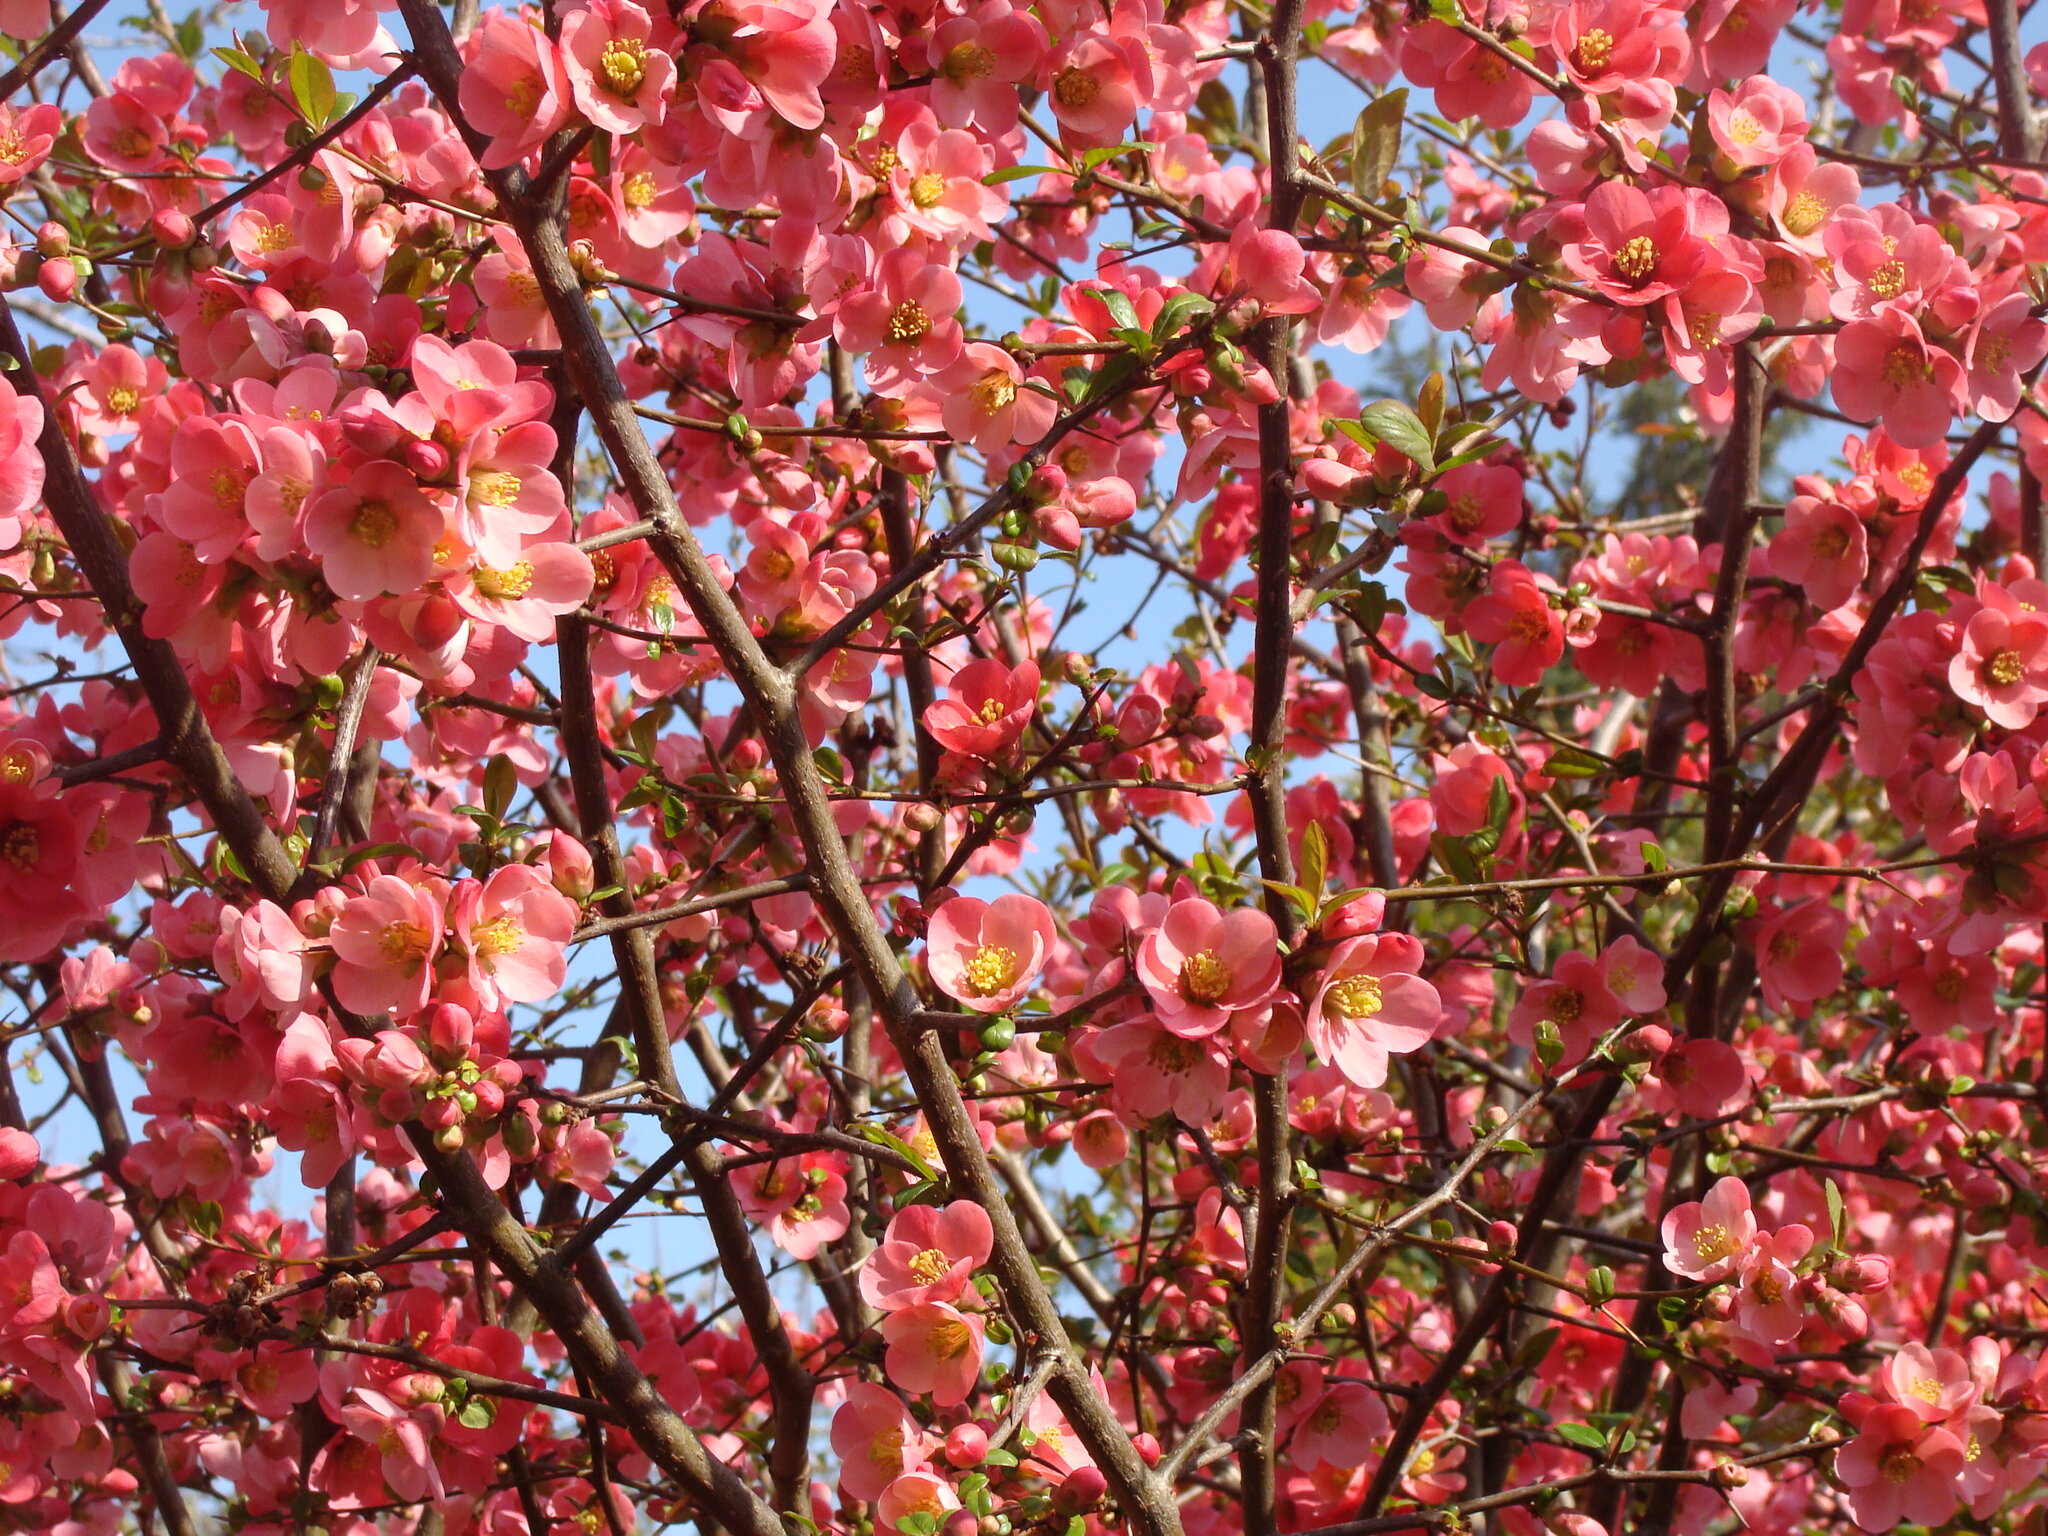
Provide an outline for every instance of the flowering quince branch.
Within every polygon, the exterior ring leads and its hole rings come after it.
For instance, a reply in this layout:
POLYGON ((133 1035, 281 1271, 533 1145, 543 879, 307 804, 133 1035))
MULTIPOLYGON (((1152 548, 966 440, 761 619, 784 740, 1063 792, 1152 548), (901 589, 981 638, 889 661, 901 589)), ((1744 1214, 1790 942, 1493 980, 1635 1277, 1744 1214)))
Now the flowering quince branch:
POLYGON ((2037 1526, 2046 1506, 2048 723, 2043 48, 2026 47, 2017 0, 1946 9, 1582 0, 1392 8, 1193 0, 549 0, 528 8, 263 0, 258 37, 151 9, 155 54, 99 59, 78 12, 1 0, 0 191, 24 237, 1 248, 0 980, 21 1014, 0 1036, 0 1530, 571 1534, 682 1525, 749 1536, 1134 1536, 1484 1530, 1490 1536, 2037 1526))

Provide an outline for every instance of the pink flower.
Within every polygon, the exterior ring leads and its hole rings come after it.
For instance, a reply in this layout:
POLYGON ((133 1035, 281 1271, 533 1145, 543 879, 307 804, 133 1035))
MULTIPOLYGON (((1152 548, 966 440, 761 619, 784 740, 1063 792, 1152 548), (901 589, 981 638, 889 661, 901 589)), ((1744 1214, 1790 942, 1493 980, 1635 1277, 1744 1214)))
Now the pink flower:
POLYGON ((978 127, 992 137, 1006 133, 1015 126, 1019 111, 1016 83, 1036 73, 1049 45, 1043 24, 1027 10, 1017 8, 1007 0, 982 0, 964 13, 939 20, 927 46, 932 72, 929 103, 941 124, 957 128, 978 127))
POLYGON ((833 317, 833 329, 840 346, 866 354, 870 382, 883 394, 896 393, 917 379, 939 373, 953 363, 962 349, 963 333, 957 315, 962 299, 959 277, 947 266, 929 260, 919 250, 905 247, 883 255, 870 285, 843 299, 833 317))
POLYGON ((1725 1043, 1709 1038, 1683 1041, 1664 1055, 1657 1065, 1657 1072, 1683 1113, 1708 1119, 1721 1113, 1748 1088, 1748 1074, 1739 1052, 1725 1043))
POLYGON ((954 897, 934 912, 928 927, 927 965, 935 985, 973 1012, 993 1014, 1007 1011, 1023 998, 1042 969, 1056 939, 1051 911, 1040 901, 1021 894, 1005 894, 992 903, 969 897, 954 897))
POLYGON ((307 547, 321 559, 327 584, 341 597, 358 600, 410 592, 425 584, 434 571, 435 547, 445 532, 445 519, 440 509, 423 493, 411 472, 395 462, 379 459, 365 464, 313 501, 307 511, 305 529, 307 547))
POLYGON ((1782 1010, 1789 1004, 1809 1004, 1834 993, 1841 985, 1844 971, 1843 944, 1850 924, 1846 913, 1826 902, 1812 899, 1768 917, 1757 925, 1752 940, 1767 1006, 1782 1010))
POLYGON ((1746 1183, 1731 1176, 1716 1181, 1703 1201, 1680 1203, 1665 1215, 1661 1228, 1666 1267, 1674 1274, 1699 1283, 1710 1283, 1730 1276, 1756 1239, 1758 1229, 1746 1183))
POLYGON ((1513 559, 1498 562, 1490 572, 1488 593, 1473 600, 1463 612, 1464 625, 1476 640, 1496 645, 1492 665, 1496 678, 1512 687, 1534 686, 1562 656, 1565 644, 1564 615, 1552 606, 1545 579, 1513 559))
POLYGON ((1804 140, 1809 126, 1804 99, 1796 92, 1759 73, 1743 81, 1733 93, 1715 89, 1708 98, 1708 121, 1717 147, 1734 167, 1773 166, 1804 140))
POLYGON ((2019 730, 2031 725, 2048 695, 2048 619, 2026 610, 2011 612, 2000 606, 1986 606, 1973 615, 1965 626, 1958 649, 1947 668, 1948 684, 1958 698, 1981 709, 1992 724, 2019 730))
POLYGON ((1973 1401, 1978 1393, 1965 1358, 1952 1349, 1931 1347, 1915 1342, 1904 1345, 1881 1366, 1875 1388, 1880 1396, 1910 1409, 1923 1424, 1939 1424, 1948 1421, 1973 1401))
POLYGON ((1290 1447, 1295 1459, 1310 1468, 1328 1468, 1341 1471, 1361 1467, 1371 1458, 1373 1445, 1389 1428, 1389 1416, 1377 1392, 1360 1382, 1339 1381, 1326 1388, 1295 1427, 1290 1447))
POLYGON ((1147 934, 1138 950, 1137 973, 1151 997, 1162 1026, 1177 1035, 1196 1039, 1214 1034, 1228 1023, 1232 1012, 1259 1007, 1271 999, 1279 984, 1281 969, 1277 930, 1271 918, 1255 908, 1240 908, 1226 914, 1204 898, 1190 897, 1172 903, 1158 928, 1147 934))
POLYGON ((2015 291, 1989 305, 1968 332, 1965 349, 1967 372, 1964 384, 1967 407, 1987 421, 2007 421, 2018 408, 2022 392, 2021 375, 2034 367, 2048 351, 2048 325, 2034 316, 2029 294, 2015 291))
POLYGON ((589 0, 588 4, 566 13, 560 28, 561 65, 575 106, 598 129, 624 135, 661 123, 676 81, 675 60, 650 43, 652 27, 648 12, 631 0, 589 0))
POLYGON ((1948 1430, 1928 1425, 1910 1408, 1896 1404, 1878 1404, 1862 1419, 1857 1436, 1836 1452, 1834 1473, 1846 1488, 1849 1511, 1863 1531, 1886 1533, 1905 1520, 1929 1527, 1945 1524, 1957 1509, 1956 1483, 1965 1466, 1965 1446, 1948 1430))
POLYGON ((487 171, 513 165, 538 148, 570 120, 569 91, 556 44, 541 29, 513 15, 494 10, 485 13, 467 41, 468 62, 460 77, 459 105, 471 125, 494 140, 481 161, 487 171))
POLYGON ((1648 305, 1681 291, 1707 268, 1712 249, 1692 231, 1693 208, 1685 189, 1664 184, 1644 190, 1619 181, 1602 181, 1584 204, 1585 233, 1581 239, 1563 246, 1564 261, 1578 276, 1624 306, 1648 305))
POLYGON ((1053 399, 1025 385, 1022 369, 1004 349, 985 343, 969 342, 955 362, 934 376, 931 382, 940 393, 940 413, 949 434, 972 443, 985 453, 997 452, 1015 443, 1035 443, 1049 431, 1058 411, 1053 399))
POLYGON ((1860 586, 1869 567, 1868 535, 1862 522, 1851 509, 1833 500, 1811 495, 1797 495, 1787 502, 1784 525, 1770 543, 1771 573, 1802 585, 1814 606, 1824 612, 1844 606, 1860 586))
POLYGON ((328 940, 338 962, 334 977, 335 993, 343 1006, 355 1012, 413 1014, 425 1006, 434 985, 433 962, 443 949, 447 883, 428 877, 418 883, 393 875, 376 875, 362 892, 349 898, 329 930, 328 940))
POLYGON ((923 1302, 888 1313, 879 1326, 887 1348, 883 1366, 891 1382, 909 1392, 930 1395, 938 1408, 952 1407, 964 1402, 976 1387, 983 1355, 985 1326, 979 1314, 962 1312, 945 1303, 923 1302))
POLYGON ((542 871, 524 863, 498 868, 484 882, 464 881, 456 888, 450 923, 456 947, 467 955, 469 983, 487 1010, 497 1010, 510 1002, 540 1002, 560 990, 566 971, 565 948, 576 926, 577 906, 556 890, 542 871))
POLYGON ((1446 539, 1456 544, 1476 549, 1489 540, 1510 532, 1520 525, 1524 506, 1524 478, 1515 469, 1503 466, 1472 464, 1458 466, 1439 477, 1433 489, 1443 494, 1446 504, 1434 521, 1446 539))
POLYGON ((1931 448, 1940 442, 1952 419, 1963 368, 1954 356, 1926 341, 1915 318, 1894 309, 1889 309, 1848 324, 1835 339, 1837 369, 1829 376, 1837 406, 1847 415, 1865 421, 1879 421, 1898 444, 1906 448, 1931 448))
POLYGON ((1138 114, 1139 94, 1131 60, 1117 43, 1099 33, 1090 31, 1077 33, 1066 42, 1051 63, 1050 106, 1066 143, 1081 148, 1105 146, 1118 142, 1138 114))
POLYGON ((1806 1321, 1798 1296, 1796 1267, 1812 1248, 1815 1238, 1810 1228, 1795 1222, 1760 1238, 1740 1262, 1735 1308, 1735 1325, 1756 1342, 1775 1349, 1795 1339, 1806 1321))
POLYGON ((1166 1030, 1147 1020, 1117 1024, 1089 1037, 1076 1049, 1093 1059, 1087 1070, 1092 1081, 1112 1083, 1112 1101, 1117 1109, 1142 1121, 1170 1114, 1190 1124, 1206 1124, 1220 1110, 1230 1081, 1230 1063, 1214 1036, 1195 1040, 1166 1030))
POLYGON ((1525 1045, 1534 1041, 1538 1027, 1547 1022, 1555 1028, 1564 1049, 1557 1066, 1566 1068, 1584 1059, 1594 1042, 1618 1026, 1626 1010, 1610 987, 1599 963, 1579 951, 1571 951, 1556 960, 1550 977, 1527 985, 1509 1018, 1510 1038, 1525 1045))
POLYGON ((1035 661, 1025 661, 1013 670, 991 656, 975 660, 953 674, 946 685, 947 698, 935 701, 924 712, 925 727, 942 748, 986 761, 999 759, 1021 738, 1037 706, 1041 671, 1035 661))
MULTIPOLYGON (((56 139, 63 131, 63 116, 59 107, 49 103, 40 103, 20 109, 0 104, 0 187, 8 186, 32 174, 47 158, 56 139)), ((47 11, 40 14, 38 31, 47 30, 47 11)))
POLYGON ((953 1302, 968 1289, 974 1271, 987 1262, 993 1248, 993 1230, 986 1212, 973 1202, 960 1199, 940 1209, 927 1205, 911 1206, 899 1211, 890 1223, 884 1240, 861 1269, 860 1287, 863 1297, 880 1310, 893 1311, 928 1302, 953 1302))
POLYGON ((929 1466, 930 1439, 918 1426, 897 1394, 878 1384, 855 1380, 848 1385, 846 1402, 835 1412, 830 1429, 831 1444, 840 1461, 839 1487, 845 1497, 873 1502, 896 1478, 929 1466))
POLYGON ((1319 1056, 1360 1087, 1377 1088, 1386 1081, 1389 1055, 1411 1053, 1429 1042, 1444 1017, 1441 999, 1433 986, 1417 974, 1425 956, 1421 942, 1403 933, 1364 934, 1340 942, 1331 954, 1309 1008, 1305 1029, 1319 1056))

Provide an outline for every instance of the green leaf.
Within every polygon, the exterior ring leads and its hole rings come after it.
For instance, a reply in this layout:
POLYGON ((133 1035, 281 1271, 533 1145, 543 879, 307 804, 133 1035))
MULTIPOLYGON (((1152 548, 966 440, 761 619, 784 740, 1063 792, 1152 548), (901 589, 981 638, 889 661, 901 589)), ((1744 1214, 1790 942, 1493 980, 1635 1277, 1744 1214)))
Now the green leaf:
POLYGON ((1104 288, 1094 292, 1104 305, 1116 326, 1123 329, 1141 329, 1140 320, 1129 296, 1120 289, 1104 288))
POLYGON ((263 77, 262 69, 250 55, 237 49, 225 48, 214 48, 211 53, 230 68, 254 80, 261 81, 263 77))
POLYGON ((1559 1436, 1574 1445, 1597 1452, 1604 1452, 1607 1445, 1607 1435, 1590 1425, 1578 1423, 1564 1423, 1555 1426, 1559 1436))
POLYGON ((1432 839, 1432 850, 1439 864, 1444 868, 1461 884, 1472 885, 1482 883, 1484 876, 1466 839, 1437 834, 1432 839))
POLYGON ((1187 325, 1213 312, 1213 303, 1203 296, 1195 293, 1182 293, 1174 296, 1163 305, 1153 324, 1152 335, 1155 341, 1162 345, 1180 332, 1187 325))
POLYGON ((288 68, 288 79, 293 100, 306 120, 315 126, 325 126, 333 116, 336 94, 332 73, 326 63, 300 45, 295 44, 288 68))
POLYGON ((1355 122, 1351 143, 1351 177, 1354 188, 1368 202, 1377 202, 1399 156, 1408 92, 1404 87, 1384 93, 1366 106, 1355 122))
POLYGON ((493 819, 502 821, 509 808, 518 783, 514 766, 508 755, 498 754, 490 759, 484 774, 484 807, 493 819))
POLYGON ((1435 467, 1433 439, 1413 408, 1398 401, 1384 400, 1367 407, 1359 417, 1361 425, 1381 441, 1413 460, 1425 474, 1433 473, 1435 467))
POLYGON ((1527 1143, 1517 1138, 1507 1137, 1495 1144, 1497 1150, 1518 1155, 1528 1155, 1533 1154, 1534 1148, 1527 1143))
POLYGON ((1833 1245, 1837 1250, 1843 1247, 1846 1234, 1846 1207, 1842 1194, 1834 1180, 1828 1178, 1825 1182, 1825 1193, 1833 1245))
POLYGON ((1302 832, 1302 864, 1300 879, 1301 886, 1318 901, 1327 884, 1328 860, 1328 839, 1321 826, 1314 822, 1309 822, 1302 832))
POLYGON ((1487 827, 1496 834, 1496 847, 1499 836, 1504 833, 1512 811, 1513 799, 1505 776, 1495 776, 1489 785, 1487 827))
POLYGON ((1036 164, 1021 164, 1016 166, 1001 168, 986 175, 982 178, 983 185, 998 185, 1035 175, 1056 174, 1055 168, 1036 164))
POLYGON ((854 1133, 874 1144, 890 1148, 909 1160, 918 1170, 925 1181, 936 1183, 939 1176, 925 1159, 919 1155, 909 1143, 880 1127, 872 1124, 864 1124, 854 1127, 854 1133))
POLYGON ((1608 765, 1594 753, 1576 746, 1563 746, 1553 752, 1545 765, 1544 772, 1551 777, 1592 777, 1605 772, 1608 765))
POLYGON ((490 1427, 496 1419, 496 1407, 494 1401, 488 1397, 472 1396, 464 1403, 458 1413, 458 1421, 466 1427, 479 1430, 490 1427))
POLYGON ((1018 1465, 1018 1458, 1006 1449, 998 1448, 991 1448, 983 1455, 983 1464, 1004 1467, 1014 1467, 1018 1465))

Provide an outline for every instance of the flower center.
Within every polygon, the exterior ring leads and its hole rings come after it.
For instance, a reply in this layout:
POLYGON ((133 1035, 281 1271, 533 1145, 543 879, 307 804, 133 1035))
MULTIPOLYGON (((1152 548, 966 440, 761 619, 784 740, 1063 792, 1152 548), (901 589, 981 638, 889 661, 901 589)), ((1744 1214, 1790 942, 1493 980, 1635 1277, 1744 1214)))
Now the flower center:
POLYGON ((642 171, 624 179, 621 190, 624 203, 629 209, 640 210, 650 207, 656 199, 657 189, 655 179, 651 173, 642 171))
POLYGON ((1010 406, 1014 401, 1018 392, 1016 381, 1004 370, 992 370, 970 387, 969 393, 975 407, 982 414, 991 415, 1010 406))
POLYGON ((17 824, 0 833, 0 858, 13 867, 26 873, 33 870, 39 862, 39 833, 33 825, 17 824))
POLYGON ((972 1333, 963 1321, 945 1320, 933 1326, 928 1336, 929 1346, 932 1354, 941 1360, 951 1360, 959 1357, 967 1352, 972 1342, 972 1333))
POLYGON ((950 1258, 942 1251, 932 1247, 919 1251, 911 1260, 908 1266, 912 1278, 922 1285, 932 1285, 945 1278, 951 1267, 950 1258))
POLYGON ((1216 1005, 1227 995, 1232 979, 1228 966, 1211 950, 1204 950, 1188 956, 1183 960, 1179 973, 1180 990, 1186 1001, 1206 1005, 1216 1005))
POLYGON ((1822 200, 1811 191, 1802 191, 1792 198, 1781 217, 1782 226, 1794 237, 1802 238, 1809 235, 1828 218, 1828 210, 1822 200))
POLYGON ((1887 300, 1897 297, 1906 287, 1907 273, 1904 263, 1896 258, 1884 263, 1872 272, 1867 281, 1867 287, 1876 297, 1887 300))
POLYGON ((1639 235, 1629 238, 1613 256, 1613 267, 1628 282, 1639 285, 1646 283, 1656 272, 1661 256, 1658 246, 1650 236, 1639 235))
POLYGON ((1729 137, 1738 144, 1747 145, 1755 143, 1762 135, 1762 125, 1748 110, 1738 110, 1731 115, 1728 129, 1729 137))
POLYGON ((1054 83, 1053 94, 1060 105, 1072 109, 1084 108, 1093 103, 1100 92, 1100 83, 1095 77, 1080 69, 1071 67, 1062 71, 1054 83))
POLYGON ((1931 377, 1931 371, 1927 366, 1918 348, 1907 342, 1900 342, 1888 350, 1880 366, 1880 375, 1884 382, 1896 388, 1902 388, 1923 383, 1931 377))
POLYGON ((470 947, 473 954, 480 958, 492 958, 516 951, 525 938, 525 932, 517 920, 508 914, 478 925, 471 930, 470 947))
POLYGON ((1994 654, 1984 664, 1983 671, 1985 678, 1995 686, 2010 686, 2020 681, 2025 671, 2023 660, 2019 652, 2012 649, 2005 649, 1994 654))
POLYGON ((613 39, 604 47, 598 62, 598 72, 606 89, 621 98, 630 98, 642 83, 646 72, 645 45, 636 39, 613 39))
POLYGON ((1901 1446, 1886 1454, 1882 1464, 1883 1474, 1888 1481, 1901 1484, 1908 1482, 1918 1473, 1922 1465, 1922 1460, 1907 1447, 1901 1446))
POLYGON ((470 476, 470 498, 472 502, 495 507, 510 506, 520 493, 523 483, 520 477, 504 470, 481 470, 470 476))
POLYGON ((890 341, 897 343, 914 343, 922 339, 932 328, 931 319, 921 305, 912 299, 898 304, 890 315, 887 330, 890 341))
POLYGON ((1724 1225, 1713 1224, 1700 1227, 1694 1235, 1693 1242, 1697 1257, 1703 1262, 1713 1262, 1727 1257, 1735 1251, 1735 1245, 1732 1235, 1724 1225))
POLYGON ((1941 1398, 1942 1389, 1939 1381, 1931 1377, 1923 1375, 1914 1379, 1907 1388, 1909 1394, 1931 1404, 1936 1402, 1941 1398))
POLYGON ((1148 1048, 1147 1060, 1150 1065, 1164 1072, 1177 1074, 1188 1071, 1199 1060, 1200 1049, 1194 1042, 1170 1035, 1163 1035, 1148 1048))
POLYGON ((1354 1020, 1374 1017, 1383 1008, 1383 990, 1379 979, 1369 974, 1360 974, 1344 978, 1332 986, 1327 995, 1328 1005, 1341 1017, 1354 1020))
POLYGON ((1017 957, 1014 951, 1003 946, 981 945, 964 967, 964 978, 971 994, 976 997, 986 997, 1001 992, 1012 984, 1017 974, 1017 957))
POLYGON ((910 199, 914 206, 921 210, 933 207, 942 200, 946 187, 945 177, 935 172, 928 171, 919 174, 912 179, 909 187, 910 199))
POLYGON ((1614 48, 1614 37, 1604 29, 1595 28, 1589 30, 1582 35, 1574 51, 1577 64, 1583 72, 1596 72, 1605 68, 1611 60, 1614 48))
POLYGON ((350 533, 359 542, 370 549, 380 549, 388 542, 397 529, 398 519, 385 503, 376 501, 362 502, 350 524, 350 533))
POLYGON ((535 570, 530 562, 521 561, 508 568, 479 567, 471 576, 477 592, 487 599, 511 601, 523 598, 531 587, 535 570))
POLYGON ((105 407, 110 414, 120 416, 132 415, 140 403, 140 392, 130 386, 120 385, 108 390, 105 396, 105 407))
POLYGON ((1850 545, 1850 538, 1847 530, 1837 525, 1830 525, 1816 536, 1813 545, 1814 554, 1823 560, 1832 561, 1845 555, 1850 545))
POLYGON ((379 948, 386 958, 395 963, 405 963, 423 957, 432 941, 424 925, 414 922, 397 921, 386 925, 378 936, 379 948))
POLYGON ((941 66, 941 72, 954 81, 985 78, 992 74, 997 60, 993 50, 978 42, 963 42, 950 49, 941 66))

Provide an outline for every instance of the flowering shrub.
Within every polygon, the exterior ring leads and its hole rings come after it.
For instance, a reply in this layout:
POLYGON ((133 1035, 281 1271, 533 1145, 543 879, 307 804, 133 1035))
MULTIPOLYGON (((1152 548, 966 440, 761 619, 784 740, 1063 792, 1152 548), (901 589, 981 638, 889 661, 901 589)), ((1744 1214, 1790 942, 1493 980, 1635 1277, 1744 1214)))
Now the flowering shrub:
POLYGON ((481 12, 475 0, 263 0, 245 32, 153 5, 116 39, 104 8, 1 0, 0 192, 21 235, 0 246, 0 1051, 0 1532, 567 1536, 686 1525, 731 1536, 1319 1536, 2041 1531, 2048 1518, 2048 391, 2048 43, 2028 50, 2016 0, 1889 8, 1851 0, 1438 0, 1403 6, 1168 0, 566 0, 481 12))

